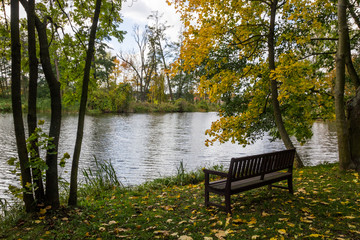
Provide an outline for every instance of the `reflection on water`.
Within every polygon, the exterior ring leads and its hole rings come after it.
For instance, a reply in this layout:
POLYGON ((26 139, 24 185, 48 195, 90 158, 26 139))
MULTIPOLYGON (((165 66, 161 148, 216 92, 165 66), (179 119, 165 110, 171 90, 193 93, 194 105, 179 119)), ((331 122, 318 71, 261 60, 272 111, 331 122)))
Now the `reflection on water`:
MULTIPOLYGON (((227 165, 231 157, 236 157, 262 153, 284 149, 283 145, 280 141, 270 142, 268 136, 245 148, 236 144, 215 144, 211 147, 205 147, 204 142, 206 138, 203 132, 210 127, 212 121, 217 119, 216 113, 169 113, 165 114, 140 114, 118 115, 86 116, 85 127, 80 163, 80 168, 94 167, 94 156, 99 160, 110 160, 115 168, 120 181, 124 184, 138 184, 157 177, 175 174, 180 161, 183 161, 185 168, 191 170, 201 167, 219 164, 227 165)), ((303 158, 306 165, 313 165, 325 162, 333 162, 337 160, 336 130, 333 124, 318 122, 313 125, 314 136, 305 146, 296 146, 299 153, 303 158)), ((17 183, 15 177, 9 172, 10 168, 6 162, 10 157, 16 157, 15 139, 13 129, 12 114, 0 114, 0 168, 0 197, 2 197, 8 185, 17 183)), ((59 150, 60 155, 67 152, 72 156, 76 133, 77 115, 64 115, 59 150)), ((64 170, 59 170, 62 177, 68 180, 71 165, 70 160, 64 170)), ((43 115, 38 117, 49 123, 49 116, 43 115)))

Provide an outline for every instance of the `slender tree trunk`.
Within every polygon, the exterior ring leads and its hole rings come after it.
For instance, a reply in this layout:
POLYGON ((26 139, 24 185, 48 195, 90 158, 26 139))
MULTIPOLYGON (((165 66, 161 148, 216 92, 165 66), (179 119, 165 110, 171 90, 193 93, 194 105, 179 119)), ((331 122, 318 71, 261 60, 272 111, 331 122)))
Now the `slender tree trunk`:
POLYGON ((81 100, 79 114, 77 134, 73 158, 71 173, 70 192, 68 204, 72 206, 77 206, 77 182, 79 159, 80 155, 83 136, 84 122, 88 93, 88 86, 90 75, 91 66, 91 62, 93 58, 96 35, 97 26, 99 17, 102 0, 96 0, 95 12, 89 38, 89 43, 86 58, 85 68, 84 71, 83 82, 81 100))
MULTIPOLYGON (((278 90, 277 83, 276 79, 270 79, 271 83, 272 104, 274 112, 274 116, 276 124, 282 140, 286 148, 289 149, 295 148, 285 128, 278 99, 278 90)), ((275 30, 276 10, 277 8, 278 0, 271 1, 271 6, 270 27, 268 37, 268 43, 269 63, 269 67, 270 73, 276 69, 275 60, 275 30)), ((295 167, 300 168, 304 166, 299 155, 296 152, 295 159, 295 167)))
POLYGON ((178 87, 177 92, 177 97, 178 99, 182 97, 182 92, 184 83, 183 76, 183 71, 181 68, 179 76, 179 83, 177 87, 178 87))
MULTIPOLYGON (((55 148, 47 150, 46 161, 48 168, 46 172, 46 179, 45 198, 46 204, 51 205, 54 210, 60 206, 59 198, 58 179, 57 168, 58 146, 60 133, 61 121, 61 99, 60 84, 57 79, 54 73, 50 58, 49 49, 46 26, 47 22, 45 17, 43 24, 40 20, 36 15, 35 20, 35 24, 38 34, 39 43, 40 47, 40 57, 43 70, 45 77, 49 87, 51 100, 51 120, 50 124, 49 137, 52 138, 51 143, 55 148)), ((28 2, 25 0, 20 0, 21 4, 28 13, 28 2)))
MULTIPOLYGON (((351 163, 350 167, 360 171, 360 110, 360 79, 358 74, 353 64, 351 53, 350 39, 349 34, 348 28, 345 28, 345 34, 344 38, 346 43, 346 51, 345 62, 347 69, 349 75, 353 84, 354 84, 357 89, 355 97, 350 100, 346 105, 347 109, 348 116, 347 117, 349 129, 350 152, 351 158, 351 163)), ((348 8, 354 20, 359 27, 360 25, 359 19, 355 12, 353 5, 348 5, 348 8)))
POLYGON ((53 138, 52 143, 55 146, 54 149, 47 150, 46 161, 48 168, 46 172, 46 203, 56 209, 59 207, 58 173, 57 168, 58 146, 60 134, 61 120, 61 103, 60 84, 57 80, 53 70, 50 58, 47 36, 46 31, 46 23, 41 23, 40 21, 36 21, 36 24, 40 46, 40 55, 42 66, 47 82, 49 86, 51 101, 51 120, 50 124, 49 137, 53 138))
POLYGON ((160 52, 162 59, 164 67, 166 77, 169 90, 170 98, 171 102, 172 101, 174 100, 172 90, 168 69, 165 58, 161 44, 160 39, 158 39, 159 44, 160 52))
POLYGON ((360 170, 360 116, 360 88, 358 88, 356 94, 356 95, 348 104, 348 110, 349 132, 350 147, 351 155, 351 161, 353 166, 350 166, 355 169, 359 172, 360 170))
MULTIPOLYGON (((28 113, 27 118, 28 122, 29 136, 30 136, 34 133, 37 126, 37 113, 36 109, 37 97, 37 89, 38 67, 38 60, 36 54, 36 45, 35 22, 35 0, 29 0, 29 7, 27 15, 28 23, 28 42, 29 64, 29 85, 28 108, 28 113)), ((33 180, 37 187, 35 191, 35 197, 38 202, 43 202, 45 197, 43 184, 41 170, 34 168, 32 170, 33 180)), ((30 143, 35 151, 35 156, 32 156, 35 158, 40 156, 39 149, 37 145, 37 139, 30 143)))
POLYGON ((54 55, 54 64, 55 68, 56 76, 57 81, 60 81, 60 75, 59 62, 57 58, 56 53, 54 55))
POLYGON ((348 40, 347 36, 348 30, 346 15, 346 0, 338 0, 338 20, 339 34, 338 49, 336 57, 336 68, 335 95, 335 107, 336 121, 338 141, 339 163, 339 170, 342 172, 346 170, 350 167, 351 159, 349 137, 348 124, 346 119, 345 110, 344 98, 345 78, 345 65, 347 49, 348 40))
MULTIPOLYGON (((19 22, 19 0, 11 0, 11 59, 12 57, 11 67, 12 71, 11 76, 11 83, 12 103, 14 123, 15 132, 18 155, 20 163, 21 175, 22 186, 25 190, 27 183, 32 183, 32 182, 28 159, 28 155, 26 147, 25 134, 22 112, 21 103, 21 47, 20 43, 19 22)), ((27 212, 33 211, 35 208, 35 202, 33 196, 31 192, 25 191, 23 194, 23 199, 25 204, 25 208, 27 212)))

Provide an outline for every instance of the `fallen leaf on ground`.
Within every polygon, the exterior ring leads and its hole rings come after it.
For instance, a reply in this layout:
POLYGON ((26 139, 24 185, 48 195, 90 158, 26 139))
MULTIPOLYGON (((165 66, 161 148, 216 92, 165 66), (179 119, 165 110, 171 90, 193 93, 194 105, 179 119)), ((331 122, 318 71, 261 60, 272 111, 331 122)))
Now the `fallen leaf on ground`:
POLYGON ((185 235, 183 235, 179 237, 178 240, 193 240, 193 238, 189 236, 185 235))

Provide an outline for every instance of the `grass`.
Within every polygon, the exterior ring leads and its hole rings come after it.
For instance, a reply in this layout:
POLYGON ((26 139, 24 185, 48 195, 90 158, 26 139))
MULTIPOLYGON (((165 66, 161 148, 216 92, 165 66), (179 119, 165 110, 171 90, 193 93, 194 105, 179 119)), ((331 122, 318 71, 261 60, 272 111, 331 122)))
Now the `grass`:
POLYGON ((12 219, 1 223, 0 238, 11 239, 155 239, 297 239, 360 239, 360 181, 358 173, 350 172, 340 176, 337 171, 338 165, 330 164, 306 168, 294 171, 294 182, 295 192, 293 196, 283 189, 274 189, 270 191, 265 187, 249 191, 232 197, 233 215, 229 215, 215 208, 205 209, 204 204, 204 188, 201 170, 186 174, 183 167, 179 166, 177 176, 153 181, 134 188, 114 187, 104 191, 82 196, 81 201, 81 207, 72 209, 64 207, 55 211, 46 211, 46 207, 40 213, 24 216, 20 215, 16 220, 12 219))

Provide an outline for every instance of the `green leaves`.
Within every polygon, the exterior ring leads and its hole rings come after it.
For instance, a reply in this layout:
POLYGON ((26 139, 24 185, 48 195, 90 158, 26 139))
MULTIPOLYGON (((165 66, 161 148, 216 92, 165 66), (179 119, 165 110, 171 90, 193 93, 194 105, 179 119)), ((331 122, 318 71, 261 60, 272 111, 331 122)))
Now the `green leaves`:
MULTIPOLYGON (((27 167, 31 169, 32 173, 32 179, 35 183, 27 183, 25 189, 20 189, 14 186, 10 186, 9 189, 12 194, 20 197, 20 193, 25 192, 23 191, 30 192, 36 190, 38 186, 36 185, 35 180, 42 179, 45 175, 45 171, 48 170, 48 167, 45 160, 39 155, 38 149, 51 152, 49 154, 57 154, 52 150, 56 148, 53 143, 53 138, 49 137, 42 129, 41 127, 37 127, 31 136, 26 139, 28 156, 29 158, 28 166, 27 167)), ((10 158, 7 162, 9 165, 14 167, 12 171, 13 174, 18 174, 20 182, 20 164, 17 158, 10 158)), ((64 153, 63 157, 60 160, 59 164, 61 167, 65 167, 66 160, 70 158, 70 156, 68 153, 64 153)), ((39 126, 43 126, 45 122, 41 119, 38 123, 39 126)))

